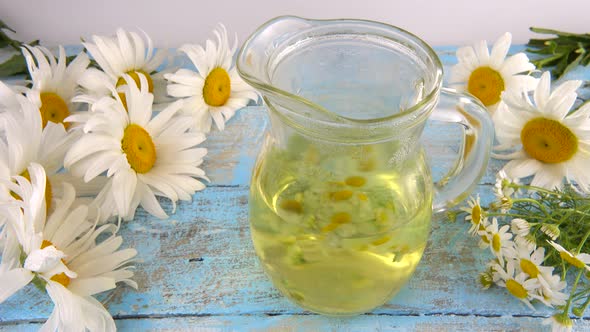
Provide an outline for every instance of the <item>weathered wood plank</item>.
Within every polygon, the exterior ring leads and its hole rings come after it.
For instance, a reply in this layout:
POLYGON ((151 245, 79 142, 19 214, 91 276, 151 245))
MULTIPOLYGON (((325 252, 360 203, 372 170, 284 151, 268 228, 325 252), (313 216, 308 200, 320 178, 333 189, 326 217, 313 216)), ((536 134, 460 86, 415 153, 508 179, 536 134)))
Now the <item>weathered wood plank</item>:
MULTIPOLYGON (((169 220, 157 220, 140 212, 136 220, 124 224, 121 231, 128 245, 139 250, 136 278, 140 286, 138 291, 122 287, 105 295, 104 300, 112 314, 124 317, 131 315, 232 315, 265 313, 298 314, 304 312, 280 295, 265 276, 255 257, 249 234, 247 208, 248 188, 218 187, 197 194, 193 203, 179 205, 175 216, 169 220)), ((531 310, 512 298, 504 291, 484 291, 479 288, 476 278, 491 256, 487 252, 478 250, 476 240, 465 235, 468 225, 460 221, 454 224, 435 220, 429 245, 414 277, 391 302, 376 310, 376 314, 395 315, 445 314, 512 315, 529 315, 531 310)), ((0 321, 42 319, 50 314, 51 305, 48 299, 40 295, 38 290, 31 286, 0 305, 0 321)), ((485 199, 490 199, 490 186, 483 186, 479 188, 485 199)), ((539 314, 549 314, 548 310, 540 307, 539 314)))
MULTIPOLYGON (((479 331, 512 331, 533 332, 549 330, 548 326, 542 325, 544 317, 516 317, 512 316, 496 317, 441 315, 417 316, 400 316, 366 315, 342 318, 333 318, 316 315, 286 315, 272 316, 264 315, 224 316, 199 316, 156 318, 120 319, 116 321, 118 329, 122 331, 222 331, 242 330, 253 331, 343 331, 428 331, 432 332, 479 331)), ((42 323, 23 323, 18 325, 0 325, 0 331, 11 331, 18 332, 37 331, 42 323)), ((576 320, 574 329, 581 331, 590 329, 590 320, 576 320)))
MULTIPOLYGON (((239 112, 223 132, 214 131, 204 144, 210 151, 203 166, 212 180, 209 188, 196 194, 192 203, 184 202, 179 204, 175 215, 164 221, 150 217, 140 210, 136 220, 123 225, 121 232, 128 246, 137 248, 139 252, 136 274, 140 287, 138 291, 123 287, 102 296, 109 311, 122 319, 118 323, 122 329, 192 329, 198 326, 207 329, 222 329, 243 326, 256 330, 281 330, 293 327, 356 330, 360 329, 457 330, 519 329, 524 326, 533 330, 539 329, 540 318, 530 319, 511 315, 530 315, 532 311, 502 291, 483 291, 478 288, 476 277, 491 256, 477 248, 476 241, 466 235, 467 224, 462 223, 450 224, 442 219, 434 223, 431 239, 423 260, 409 283, 391 302, 367 315, 347 320, 308 315, 280 295, 265 276, 255 257, 248 229, 248 188, 251 170, 268 122, 264 108, 248 107, 239 112), (154 315, 165 317, 156 319, 135 317, 148 317, 154 315), (486 316, 503 316, 491 319, 486 316), (280 314, 271 317, 264 314, 280 314), (188 317, 166 317, 177 315, 188 317)), ((51 312, 51 302, 34 287, 30 286, 0 305, 0 323, 11 324, 16 322, 43 321, 51 312)), ((454 159, 458 135, 432 123, 425 134, 426 149, 438 159, 433 162, 435 174, 441 175, 454 159)), ((495 174, 502 164, 494 160, 478 188, 484 201, 491 199, 491 187, 495 174)), ((443 62, 448 65, 454 61, 453 48, 441 50, 443 62)), ((0 325, 0 329, 27 329, 38 325, 0 325)), ((545 316, 550 314, 550 310, 542 308, 534 315, 545 316)), ((165 210, 170 211, 170 205, 164 201, 165 210)), ((583 321, 580 326, 588 327, 588 321, 583 321)), ((579 77, 590 77, 589 73, 579 77)))

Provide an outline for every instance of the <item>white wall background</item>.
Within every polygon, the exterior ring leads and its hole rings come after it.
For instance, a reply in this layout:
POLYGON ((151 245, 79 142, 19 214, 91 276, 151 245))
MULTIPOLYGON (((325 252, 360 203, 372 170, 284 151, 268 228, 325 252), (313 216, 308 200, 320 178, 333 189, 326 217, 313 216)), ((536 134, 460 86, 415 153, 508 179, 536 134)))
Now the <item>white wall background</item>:
POLYGON ((178 0, 160 1, 138 0, 51 0, 0 0, 0 19, 17 31, 17 36, 27 41, 38 38, 47 46, 78 43, 82 36, 88 37, 93 34, 112 34, 117 27, 132 28, 142 28, 150 35, 158 47, 177 47, 186 42, 202 43, 208 38, 212 38, 211 31, 219 21, 224 23, 231 32, 237 32, 240 43, 258 26, 272 17, 288 14, 314 18, 335 18, 344 17, 376 20, 399 26, 416 34, 432 45, 465 45, 480 39, 493 41, 505 31, 513 33, 515 43, 524 43, 534 35, 527 30, 531 26, 547 27, 575 32, 590 32, 590 0, 565 1, 561 0, 452 0, 446 1, 438 0, 333 0, 327 1, 279 0, 178 0))

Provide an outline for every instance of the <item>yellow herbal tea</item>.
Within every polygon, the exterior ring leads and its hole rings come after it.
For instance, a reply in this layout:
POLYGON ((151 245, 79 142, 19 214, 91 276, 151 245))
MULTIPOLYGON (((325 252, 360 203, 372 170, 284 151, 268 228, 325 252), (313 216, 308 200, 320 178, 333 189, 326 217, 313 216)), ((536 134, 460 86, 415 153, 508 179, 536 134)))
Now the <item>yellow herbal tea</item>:
POLYGON ((388 301, 409 280, 423 253, 430 229, 431 209, 431 182, 422 151, 412 152, 413 158, 406 157, 401 163, 387 159, 387 151, 396 150, 390 143, 332 149, 320 153, 316 145, 307 145, 301 140, 291 139, 286 149, 272 149, 258 161, 252 181, 250 197, 250 217, 252 237, 256 251, 266 272, 279 290, 302 307, 315 312, 332 315, 350 315, 366 312, 388 301))

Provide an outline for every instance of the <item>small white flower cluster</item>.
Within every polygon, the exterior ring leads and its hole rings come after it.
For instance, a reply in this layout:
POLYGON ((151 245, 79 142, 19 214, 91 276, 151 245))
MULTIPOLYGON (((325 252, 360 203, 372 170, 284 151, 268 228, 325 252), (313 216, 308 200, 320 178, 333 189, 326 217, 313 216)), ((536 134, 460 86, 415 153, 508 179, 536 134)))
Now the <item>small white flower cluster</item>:
MULTIPOLYGON (((567 283, 559 274, 554 274, 555 267, 543 265, 546 259, 546 248, 537 245, 535 238, 530 232, 533 225, 525 219, 508 217, 514 201, 519 201, 519 184, 502 173, 498 175, 494 188, 496 200, 490 204, 488 209, 481 206, 479 197, 469 199, 468 206, 460 209, 468 214, 464 219, 472 224, 468 231, 470 235, 479 237, 479 245, 483 250, 488 248, 495 257, 488 263, 487 270, 480 275, 480 282, 485 290, 493 285, 505 288, 513 296, 533 309, 532 301, 540 302, 550 307, 560 307, 566 304, 570 296, 566 291, 567 283), (503 219, 495 218, 493 214, 500 215, 503 219)), ((547 248, 554 251, 567 264, 581 270, 590 271, 590 255, 585 253, 573 254, 555 241, 559 238, 559 229, 551 224, 543 224, 537 229, 552 240, 547 241, 547 248)), ((567 314, 559 313, 547 319, 544 323, 552 325, 554 329, 571 330, 573 323, 567 314)))
POLYGON ((0 84, 0 247, 3 251, 0 264, 0 303, 31 282, 45 289, 56 305, 44 328, 48 330, 111 331, 115 329, 113 318, 92 295, 115 288, 120 281, 136 288, 130 264, 137 253, 134 249, 119 249, 124 240, 117 233, 120 227, 111 220, 132 219, 139 205, 156 218, 168 218, 157 197, 169 198, 174 209, 178 200, 190 201, 195 192, 204 189, 205 173, 200 167, 208 150, 200 146, 214 121, 220 131, 236 111, 259 97, 237 74, 232 62, 237 46, 229 47, 226 28, 222 26, 215 32, 217 43, 208 39, 205 49, 199 45, 185 45, 180 50, 190 58, 198 71, 165 67, 166 51, 155 51, 149 36, 118 29, 115 36, 94 36, 83 43, 86 50, 67 63, 65 48, 60 46, 57 59, 46 47, 26 46, 22 49, 31 79, 29 87, 0 84))

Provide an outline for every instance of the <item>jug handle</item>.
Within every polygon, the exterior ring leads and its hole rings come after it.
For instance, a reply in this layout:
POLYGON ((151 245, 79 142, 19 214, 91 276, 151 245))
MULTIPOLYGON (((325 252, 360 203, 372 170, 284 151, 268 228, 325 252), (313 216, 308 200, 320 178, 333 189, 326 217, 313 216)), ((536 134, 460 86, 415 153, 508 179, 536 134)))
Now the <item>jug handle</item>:
POLYGON ((438 105, 430 117, 431 120, 460 124, 464 127, 463 145, 456 163, 444 177, 435 183, 435 195, 433 201, 433 213, 442 212, 462 201, 477 185, 487 168, 494 137, 494 129, 492 120, 486 108, 475 98, 469 95, 458 92, 452 89, 442 88, 438 105))

